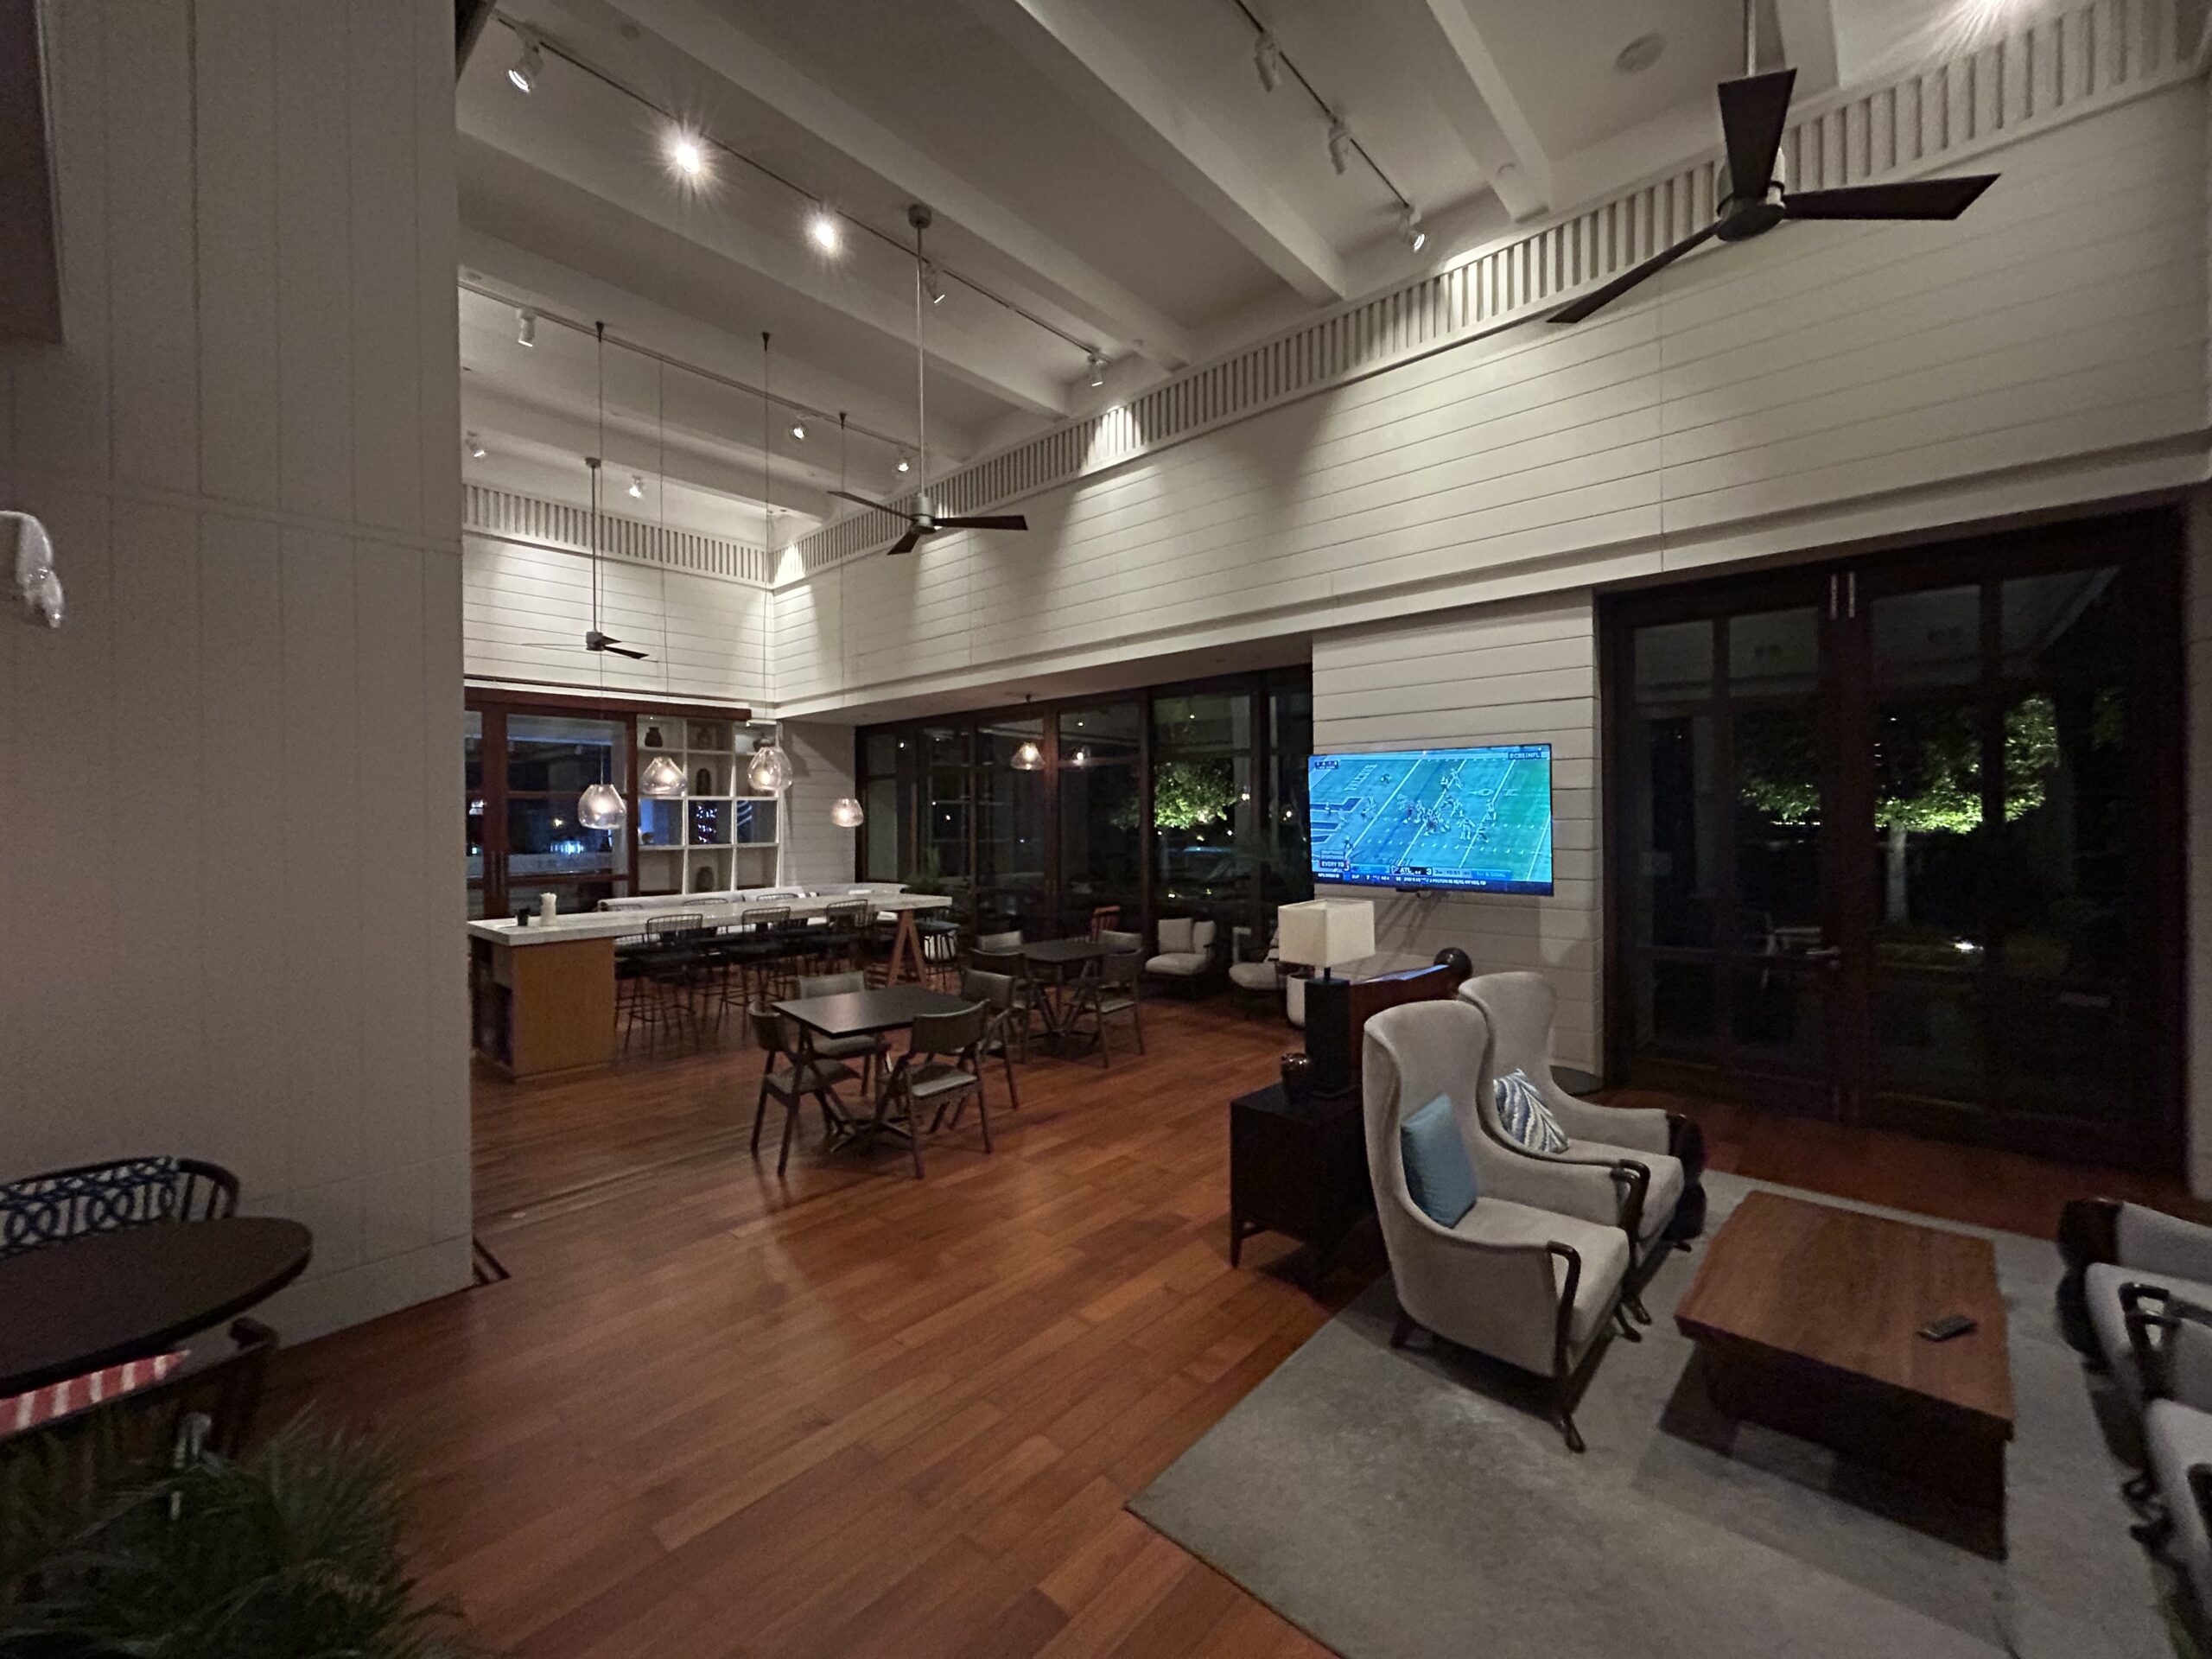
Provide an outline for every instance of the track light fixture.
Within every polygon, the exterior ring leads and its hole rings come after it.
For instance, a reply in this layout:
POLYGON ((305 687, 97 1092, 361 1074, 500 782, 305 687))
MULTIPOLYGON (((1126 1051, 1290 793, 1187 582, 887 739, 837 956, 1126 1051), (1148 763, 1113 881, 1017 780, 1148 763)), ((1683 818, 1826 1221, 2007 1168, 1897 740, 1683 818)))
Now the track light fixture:
POLYGON ((944 297, 944 290, 937 269, 933 264, 925 262, 921 270, 921 281, 924 292, 932 305, 941 304, 944 297))
POLYGON ((794 422, 790 429, 792 438, 797 441, 804 442, 807 435, 804 422, 794 422))
POLYGON ((1095 352, 1087 357, 1090 372, 1089 385, 1095 389, 1104 386, 1106 365, 1104 359, 1095 352))
POLYGON ((1327 134, 1327 145, 1330 162, 1336 174, 1341 176, 1347 172, 1351 143, 1351 132, 1341 112, 1332 111, 1327 134))
POLYGON ((642 499, 645 493, 642 474, 633 473, 627 492, 632 499, 642 499))
POLYGON ((910 457, 903 453, 898 456, 895 466, 896 472, 901 474, 906 474, 911 470, 912 463, 910 457))
POLYGON ((1417 211, 1409 204, 1402 207, 1400 217, 1400 235, 1412 251, 1418 252, 1425 246, 1426 232, 1417 211))
POLYGON ((1264 91, 1272 94, 1279 86, 1281 76, 1281 48, 1271 33, 1262 32, 1255 41, 1254 55, 1255 66, 1264 91))
POLYGON ((473 431, 466 434, 466 443, 467 453, 472 459, 480 461, 486 458, 487 452, 478 435, 473 431))
POLYGON ((690 133, 677 131, 669 141, 669 157, 675 168, 687 178, 697 179, 705 173, 707 162, 705 148, 700 140, 690 133))
POLYGON ((524 347, 534 347, 536 341, 537 317, 534 312, 527 308, 519 308, 517 313, 517 343, 524 347))
POLYGON ((535 35, 527 30, 518 28, 517 32, 523 44, 515 63, 507 71, 507 79, 522 94, 528 95, 534 91, 543 74, 543 56, 535 35))

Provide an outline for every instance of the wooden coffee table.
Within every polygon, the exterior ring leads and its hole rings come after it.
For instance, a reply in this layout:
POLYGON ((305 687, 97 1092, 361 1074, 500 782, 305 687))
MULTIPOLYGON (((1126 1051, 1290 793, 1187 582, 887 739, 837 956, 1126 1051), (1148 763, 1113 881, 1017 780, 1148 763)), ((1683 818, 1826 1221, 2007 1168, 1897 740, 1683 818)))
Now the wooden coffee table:
POLYGON ((1709 1394, 1720 1411, 1808 1439, 1982 1509, 2002 1511, 2005 1450, 2015 1424, 2004 1312, 1989 1241, 1762 1192, 1745 1197, 1707 1247, 1696 1279, 1676 1308, 1677 1326, 1704 1350, 1709 1394), (1977 1330, 1944 1343, 1917 1337, 1920 1326, 1955 1312, 1977 1319, 1977 1330))

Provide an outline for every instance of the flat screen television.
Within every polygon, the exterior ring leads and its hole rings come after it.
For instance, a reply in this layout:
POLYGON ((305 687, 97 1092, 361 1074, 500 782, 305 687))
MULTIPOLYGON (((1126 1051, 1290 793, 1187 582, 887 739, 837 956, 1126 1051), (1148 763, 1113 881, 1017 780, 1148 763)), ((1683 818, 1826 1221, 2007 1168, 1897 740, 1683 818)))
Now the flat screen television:
POLYGON ((1313 754, 1308 762, 1312 873, 1316 883, 1541 894, 1554 892, 1551 747, 1545 743, 1452 749, 1313 754))

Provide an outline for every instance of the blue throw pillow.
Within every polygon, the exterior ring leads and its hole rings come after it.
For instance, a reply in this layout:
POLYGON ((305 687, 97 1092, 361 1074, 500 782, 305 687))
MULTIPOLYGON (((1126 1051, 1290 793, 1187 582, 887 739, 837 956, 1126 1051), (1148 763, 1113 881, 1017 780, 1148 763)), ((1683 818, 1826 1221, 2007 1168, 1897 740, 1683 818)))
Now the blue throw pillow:
POLYGON ((1497 1114, 1505 1133, 1522 1147, 1534 1152, 1554 1154, 1567 1152, 1570 1142, 1536 1087, 1521 1069, 1495 1079, 1493 1088, 1497 1114))
POLYGON ((1402 1120, 1401 1128, 1402 1155, 1408 1192, 1417 1206, 1442 1226, 1451 1227, 1465 1216, 1477 1200, 1476 1177, 1455 1121, 1449 1096, 1440 1096, 1402 1120))

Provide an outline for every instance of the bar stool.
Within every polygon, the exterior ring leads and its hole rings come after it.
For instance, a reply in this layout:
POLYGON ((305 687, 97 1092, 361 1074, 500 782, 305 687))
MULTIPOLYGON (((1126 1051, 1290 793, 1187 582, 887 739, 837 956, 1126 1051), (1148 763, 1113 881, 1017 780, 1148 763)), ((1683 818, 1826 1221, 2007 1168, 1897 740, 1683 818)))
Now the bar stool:
POLYGON ((828 906, 825 918, 827 937, 823 942, 829 959, 825 964, 826 971, 864 971, 863 945, 874 908, 867 900, 840 902, 828 906))

